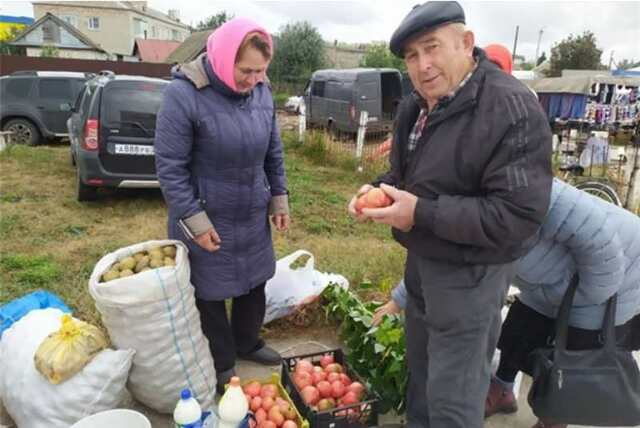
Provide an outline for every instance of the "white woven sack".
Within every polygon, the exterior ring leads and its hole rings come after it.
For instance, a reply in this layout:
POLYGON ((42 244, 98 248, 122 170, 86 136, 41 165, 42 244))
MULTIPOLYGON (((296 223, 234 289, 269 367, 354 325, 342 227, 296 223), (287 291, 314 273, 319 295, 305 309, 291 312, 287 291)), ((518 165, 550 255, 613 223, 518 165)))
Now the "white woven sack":
POLYGON ((120 249, 103 257, 96 265, 90 278, 89 291, 93 297, 112 341, 117 348, 130 348, 136 351, 129 379, 129 390, 138 401, 162 413, 172 413, 183 389, 189 388, 204 409, 213 408, 216 380, 214 365, 207 340, 202 332, 199 313, 195 305, 194 289, 190 282, 190 271, 187 247, 179 241, 161 240, 141 243, 120 249), (177 246, 176 266, 157 268, 105 283, 99 283, 101 275, 119 260, 144 250, 167 245, 177 246))
POLYGON ((63 312, 58 309, 49 309, 31 311, 5 331, 0 342, 0 398, 14 422, 21 428, 67 428, 79 420, 92 414, 117 407, 126 399, 126 383, 134 352, 130 350, 118 350, 106 349, 97 354, 82 370, 64 382, 57 385, 52 384, 35 369, 34 356, 38 347, 47 336, 60 328, 63 312))

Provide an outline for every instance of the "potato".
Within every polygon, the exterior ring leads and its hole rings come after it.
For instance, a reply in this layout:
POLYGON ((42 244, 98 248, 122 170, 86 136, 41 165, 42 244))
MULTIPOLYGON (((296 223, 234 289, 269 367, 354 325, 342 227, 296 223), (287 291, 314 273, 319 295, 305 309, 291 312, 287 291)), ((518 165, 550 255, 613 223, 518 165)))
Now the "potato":
POLYGON ((121 271, 126 270, 131 270, 131 271, 135 268, 137 263, 134 257, 130 256, 131 257, 127 257, 120 261, 121 271))
POLYGON ((170 245, 162 248, 164 255, 173 258, 175 258, 176 254, 177 251, 175 246, 174 245, 170 245))
POLYGON ((151 259, 153 259, 158 258, 162 260, 164 258, 164 254, 162 248, 158 247, 157 247, 150 250, 149 251, 149 255, 151 259))
POLYGON ((146 254, 147 253, 143 251, 141 252, 135 253, 133 256, 136 262, 139 262, 146 254))
POLYGON ((120 278, 123 278, 134 275, 134 273, 132 270, 128 269, 125 269, 121 271, 119 275, 120 278))
POLYGON ((142 269, 148 266, 150 262, 150 257, 145 255, 139 260, 134 269, 136 273, 138 273, 142 271, 142 269))
POLYGON ((157 268, 165 266, 164 265, 163 259, 154 258, 150 260, 149 267, 153 269, 157 268))
POLYGON ((117 270, 111 269, 103 274, 102 277, 103 282, 108 282, 114 279, 116 279, 120 277, 120 272, 117 270))
POLYGON ((164 260, 164 266, 175 266, 176 264, 174 259, 170 257, 165 257, 164 260))
POLYGON ((141 269, 140 273, 143 272, 151 270, 151 268, 147 266, 148 267, 143 267, 145 268, 141 269))

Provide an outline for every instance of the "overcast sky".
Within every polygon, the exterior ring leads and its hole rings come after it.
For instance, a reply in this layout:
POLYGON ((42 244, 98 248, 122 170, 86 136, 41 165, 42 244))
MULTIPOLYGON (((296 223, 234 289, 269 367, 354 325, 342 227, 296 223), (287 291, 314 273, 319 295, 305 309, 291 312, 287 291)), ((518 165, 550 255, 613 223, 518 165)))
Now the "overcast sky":
MULTIPOLYGON (((516 26, 519 26, 517 53, 531 59, 535 56, 539 33, 543 29, 539 53, 545 52, 549 56, 551 46, 572 34, 581 34, 586 30, 592 31, 596 36, 599 48, 603 50, 601 61, 607 65, 613 51, 614 64, 624 58, 640 61, 640 1, 627 1, 461 1, 467 17, 467 24, 475 32, 477 44, 481 46, 491 43, 501 43, 512 49, 516 26)), ((286 23, 306 20, 312 23, 326 40, 338 40, 342 42, 367 42, 377 40, 388 40, 400 21, 419 0, 316 1, 227 1, 193 0, 178 2, 174 0, 149 0, 149 6, 165 12, 171 8, 179 8, 183 22, 194 25, 205 17, 223 11, 239 16, 253 18, 275 34, 286 23)), ((30 2, 16 1, 0 1, 0 14, 34 16, 30 2)))

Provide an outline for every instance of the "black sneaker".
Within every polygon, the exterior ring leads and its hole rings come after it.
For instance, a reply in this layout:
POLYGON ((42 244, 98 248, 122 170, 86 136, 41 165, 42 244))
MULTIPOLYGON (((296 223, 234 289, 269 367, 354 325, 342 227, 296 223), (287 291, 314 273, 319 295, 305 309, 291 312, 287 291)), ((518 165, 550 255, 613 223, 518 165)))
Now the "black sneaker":
POLYGON ((226 370, 216 374, 217 376, 217 380, 216 391, 219 395, 223 395, 225 391, 225 386, 229 383, 231 378, 236 375, 234 367, 230 369, 226 370))
POLYGON ((240 355, 238 356, 240 359, 252 361, 260 364, 267 365, 278 365, 282 362, 282 358, 278 352, 271 348, 265 345, 259 349, 248 354, 240 355))

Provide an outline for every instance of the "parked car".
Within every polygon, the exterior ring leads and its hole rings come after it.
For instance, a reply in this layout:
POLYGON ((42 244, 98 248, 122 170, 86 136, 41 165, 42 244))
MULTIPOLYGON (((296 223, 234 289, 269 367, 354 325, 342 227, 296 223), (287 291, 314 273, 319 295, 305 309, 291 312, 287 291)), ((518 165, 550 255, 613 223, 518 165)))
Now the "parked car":
POLYGON ((11 132, 10 142, 20 144, 37 145, 46 139, 67 137, 66 122, 71 113, 70 109, 79 92, 82 88, 86 80, 95 75, 91 73, 23 71, 7 76, 0 77, 0 123, 2 130, 11 132))
POLYGON ((391 131, 398 105, 402 97, 402 78, 400 72, 395 69, 356 68, 339 70, 327 69, 314 72, 305 90, 304 97, 306 112, 306 122, 312 125, 324 126, 332 130, 349 133, 356 133, 358 128, 360 112, 364 110, 368 111, 369 121, 367 127, 368 132, 391 131))
POLYGON ((156 116, 161 104, 163 92, 168 82, 164 80, 139 76, 116 75, 108 72, 88 81, 79 95, 72 109, 73 113, 67 123, 71 143, 70 147, 72 164, 76 166, 76 198, 80 201, 96 200, 98 187, 133 188, 159 188, 155 167, 154 150, 153 144, 155 133, 156 116))

